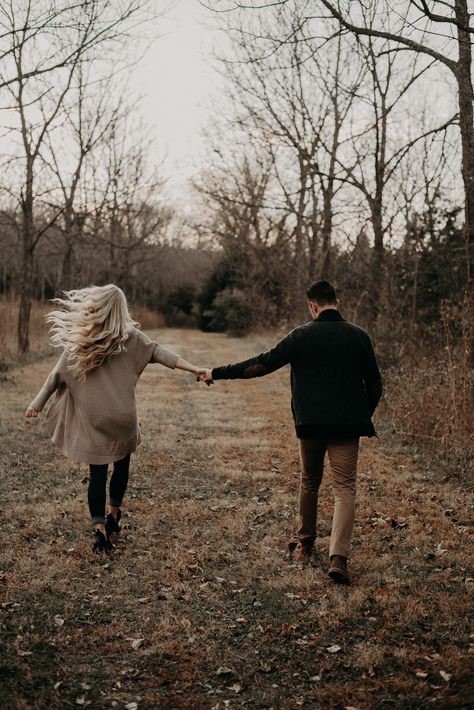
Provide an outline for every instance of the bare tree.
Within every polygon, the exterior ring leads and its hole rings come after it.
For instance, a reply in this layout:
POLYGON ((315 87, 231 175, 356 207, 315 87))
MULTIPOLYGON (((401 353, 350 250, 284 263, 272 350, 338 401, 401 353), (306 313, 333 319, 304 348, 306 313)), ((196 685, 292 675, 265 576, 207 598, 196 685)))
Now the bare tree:
POLYGON ((72 288, 74 274, 75 253, 83 237, 88 215, 93 208, 81 190, 81 180, 92 154, 107 138, 110 133, 110 125, 115 122, 120 114, 122 98, 115 107, 111 100, 111 76, 99 81, 91 76, 90 65, 81 63, 78 68, 69 103, 63 110, 63 119, 61 128, 48 133, 46 143, 41 153, 41 159, 51 172, 58 186, 57 199, 54 189, 50 200, 60 216, 56 223, 64 240, 64 249, 59 286, 61 290, 72 288), (63 137, 59 140, 58 132, 63 137))
MULTIPOLYGON (((423 126, 403 102, 420 77, 431 68, 431 62, 419 67, 416 60, 407 65, 401 52, 391 52, 387 42, 370 37, 366 43, 356 43, 356 51, 360 54, 363 65, 368 69, 368 81, 361 87, 354 111, 356 115, 354 129, 344 146, 350 152, 344 152, 343 159, 338 159, 341 179, 350 183, 361 192, 368 205, 374 241, 371 271, 370 301, 371 305, 371 320, 375 323, 381 307, 381 291, 384 280, 385 242, 397 213, 397 205, 391 194, 387 200, 387 191, 396 174, 398 167, 418 141, 428 135, 443 131, 450 125, 453 119, 449 119, 440 126, 430 128, 423 126), (415 136, 407 141, 405 135, 398 135, 397 126, 402 116, 407 125, 412 126, 406 133, 415 130, 415 136)), ((360 11, 368 28, 373 25, 375 8, 360 11)))
POLYGON ((150 166, 148 158, 149 146, 145 131, 134 122, 133 110, 122 103, 120 111, 116 111, 101 140, 99 151, 94 152, 88 168, 86 179, 92 187, 85 186, 86 195, 84 201, 94 210, 91 218, 87 220, 88 231, 107 257, 103 266, 104 273, 108 279, 120 283, 126 288, 133 286, 137 266, 147 259, 147 245, 159 246, 165 241, 167 228, 174 215, 173 209, 162 204, 160 195, 165 182, 159 177, 156 167, 150 166))
MULTIPOLYGON (((451 72, 457 86, 458 114, 461 138, 462 160, 462 175, 464 186, 464 200, 466 256, 468 283, 465 304, 465 349, 466 371, 472 373, 474 369, 474 89, 472 75, 472 37, 474 30, 472 23, 467 0, 433 0, 429 3, 424 0, 408 0, 409 8, 417 12, 410 23, 410 28, 419 27, 421 36, 418 42, 406 33, 407 25, 403 25, 399 31, 391 31, 374 27, 365 27, 352 20, 350 14, 344 13, 341 9, 340 3, 336 4, 327 0, 321 0, 322 4, 340 24, 340 26, 360 37, 364 36, 381 38, 416 54, 430 57, 451 72), (422 18, 441 28, 452 28, 456 38, 457 50, 457 60, 453 58, 443 51, 429 44, 420 24, 422 18)), ((471 382, 467 389, 464 409, 466 420, 472 421, 474 409, 474 383, 471 382)))
POLYGON ((230 95, 237 114, 235 123, 240 131, 246 133, 247 139, 265 146, 273 161, 272 194, 280 210, 287 213, 286 225, 292 245, 292 297, 294 310, 300 305, 303 280, 330 275, 335 197, 344 185, 336 179, 342 131, 364 70, 354 59, 348 69, 351 49, 343 46, 340 38, 332 45, 327 45, 324 52, 317 52, 301 7, 292 3, 284 8, 271 8, 255 21, 247 22, 246 13, 241 13, 237 22, 231 18, 225 27, 232 38, 232 56, 224 61, 226 73, 231 85, 230 95), (272 41, 261 48, 274 31, 292 38, 289 42, 275 47, 272 41))
POLYGON ((125 0, 114 7, 106 0, 93 0, 84 4, 65 0, 54 4, 44 1, 23 0, 19 3, 1 2, 1 8, 4 72, 0 77, 0 84, 10 97, 11 108, 16 112, 20 137, 18 157, 22 165, 23 177, 19 200, 21 213, 22 270, 18 327, 18 340, 20 352, 29 350, 29 322, 31 307, 34 252, 41 237, 63 212, 63 205, 51 216, 48 223, 38 227, 35 222, 35 205, 39 197, 44 197, 46 191, 44 186, 39 187, 37 164, 44 146, 61 116, 79 68, 85 61, 96 58, 99 45, 103 51, 113 49, 114 43, 130 29, 130 23, 138 14, 143 4, 136 0, 125 0))

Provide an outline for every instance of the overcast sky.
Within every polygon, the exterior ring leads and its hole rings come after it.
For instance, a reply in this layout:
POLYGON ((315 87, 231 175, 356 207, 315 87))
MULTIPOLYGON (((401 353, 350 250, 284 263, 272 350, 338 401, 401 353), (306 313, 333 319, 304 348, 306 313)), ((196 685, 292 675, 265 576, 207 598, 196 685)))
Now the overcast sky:
POLYGON ((163 171, 169 180, 169 189, 176 195, 181 194, 189 178, 202 162, 203 149, 201 131, 212 119, 211 107, 213 99, 219 92, 220 77, 209 65, 213 46, 217 39, 217 34, 211 26, 212 19, 209 12, 202 8, 198 0, 177 0, 174 6, 159 22, 159 28, 164 34, 153 43, 146 55, 138 64, 134 73, 134 85, 144 94, 142 111, 145 122, 149 125, 157 162, 166 154, 163 171))

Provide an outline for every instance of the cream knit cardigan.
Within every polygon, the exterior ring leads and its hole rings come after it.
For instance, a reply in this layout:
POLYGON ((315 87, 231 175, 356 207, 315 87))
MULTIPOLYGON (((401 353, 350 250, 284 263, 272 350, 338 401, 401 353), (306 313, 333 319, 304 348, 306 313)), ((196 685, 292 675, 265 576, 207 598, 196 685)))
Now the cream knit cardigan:
POLYGON ((84 382, 76 381, 67 369, 67 357, 65 351, 30 406, 40 412, 52 394, 56 394, 43 422, 42 428, 62 452, 74 461, 92 464, 105 464, 119 460, 136 449, 141 439, 136 406, 135 391, 139 377, 148 363, 159 363, 173 369, 176 365, 179 356, 150 339, 138 329, 134 329, 124 344, 125 350, 110 357, 108 361, 88 373, 84 382))

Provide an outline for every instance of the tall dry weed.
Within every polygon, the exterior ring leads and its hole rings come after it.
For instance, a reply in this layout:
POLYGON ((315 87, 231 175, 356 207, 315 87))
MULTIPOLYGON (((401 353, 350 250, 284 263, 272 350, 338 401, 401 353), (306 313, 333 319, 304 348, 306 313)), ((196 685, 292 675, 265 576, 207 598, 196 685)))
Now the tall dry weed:
MULTIPOLYGON (((3 295, 0 299, 0 369, 5 370, 16 363, 19 358, 18 352, 17 335, 18 299, 3 295)), ((45 317, 50 308, 48 303, 33 302, 30 323, 30 351, 35 354, 45 354, 51 352, 52 348, 49 342, 49 335, 47 326, 45 322, 45 317)))
POLYGON ((453 337, 450 331, 448 315, 443 311, 441 315, 443 338, 437 343, 421 341, 405 349, 398 362, 386 372, 384 406, 392 433, 406 441, 418 451, 428 451, 436 456, 437 461, 444 460, 443 474, 467 474, 472 470, 474 458, 474 438, 466 412, 465 398, 472 376, 467 365, 462 340, 453 337))
POLYGON ((160 314, 149 309, 144 306, 136 305, 132 305, 130 309, 132 313, 133 318, 140 323, 141 327, 145 330, 165 327, 165 318, 160 314))

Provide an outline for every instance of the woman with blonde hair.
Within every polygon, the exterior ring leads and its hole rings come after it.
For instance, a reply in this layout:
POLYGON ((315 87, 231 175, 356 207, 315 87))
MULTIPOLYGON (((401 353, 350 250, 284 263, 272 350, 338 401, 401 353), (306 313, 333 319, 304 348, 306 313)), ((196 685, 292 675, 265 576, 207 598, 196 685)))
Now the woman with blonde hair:
POLYGON ((50 312, 46 319, 51 327, 51 340, 54 345, 63 349, 62 355, 38 394, 27 409, 26 417, 36 417, 53 393, 57 393, 43 423, 43 428, 63 453, 74 461, 87 463, 90 467, 88 502, 95 533, 94 551, 106 551, 111 550, 110 533, 120 531, 121 504, 128 482, 130 456, 140 442, 140 432, 136 409, 135 390, 140 375, 148 363, 159 363, 171 369, 177 368, 200 376, 204 370, 191 364, 142 333, 129 313, 126 297, 120 288, 113 284, 100 287, 96 286, 65 292, 65 299, 53 299, 62 309, 50 312), (112 462, 113 468, 109 490, 110 508, 106 516, 106 485, 108 466, 112 462))

